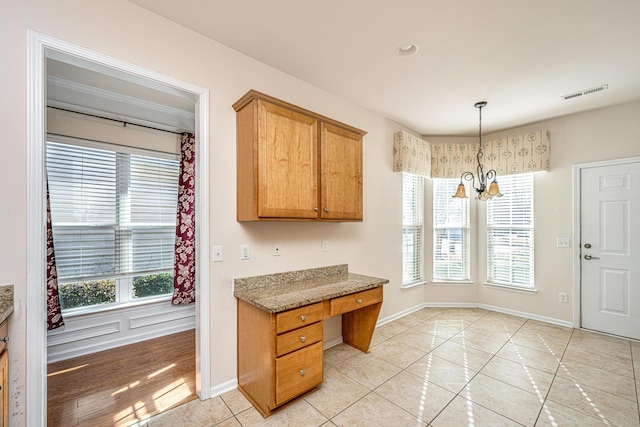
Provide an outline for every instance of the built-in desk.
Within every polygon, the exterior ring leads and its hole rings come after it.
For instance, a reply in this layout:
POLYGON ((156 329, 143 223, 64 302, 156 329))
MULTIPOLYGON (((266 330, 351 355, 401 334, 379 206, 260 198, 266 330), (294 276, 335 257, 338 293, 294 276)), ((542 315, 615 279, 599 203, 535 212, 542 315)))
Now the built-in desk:
POLYGON ((364 352, 368 351, 383 299, 383 285, 389 280, 349 273, 347 264, 313 269, 235 279, 234 284, 234 294, 238 299, 238 388, 265 418, 287 402, 317 387, 323 381, 323 322, 325 318, 342 315, 342 341, 364 352))

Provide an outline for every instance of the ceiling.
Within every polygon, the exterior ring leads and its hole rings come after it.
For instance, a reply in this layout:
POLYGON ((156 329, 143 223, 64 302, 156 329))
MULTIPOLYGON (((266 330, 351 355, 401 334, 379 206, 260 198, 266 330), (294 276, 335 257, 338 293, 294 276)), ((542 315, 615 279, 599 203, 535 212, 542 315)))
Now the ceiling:
POLYGON ((478 112, 474 107, 476 101, 488 101, 483 112, 483 132, 491 132, 551 118, 640 99, 640 0, 346 0, 273 0, 267 1, 245 0, 128 0, 138 5, 313 85, 378 113, 424 135, 477 135, 478 112), (564 101, 562 96, 605 84, 609 89, 564 101), (398 46, 413 42, 419 46, 417 54, 410 57, 397 56, 398 46))

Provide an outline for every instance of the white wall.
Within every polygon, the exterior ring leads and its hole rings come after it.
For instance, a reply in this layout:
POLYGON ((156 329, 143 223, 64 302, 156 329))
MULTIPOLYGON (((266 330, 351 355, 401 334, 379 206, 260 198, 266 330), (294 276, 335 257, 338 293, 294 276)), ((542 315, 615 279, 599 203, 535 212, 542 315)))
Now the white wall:
MULTIPOLYGON (((431 285, 401 291, 401 253, 400 176, 391 171, 393 133, 400 127, 381 117, 274 69, 122 0, 83 1, 79 0, 24 0, 19 2, 5 2, 0 24, 0 49, 2 53, 0 115, 3 119, 4 138, 0 148, 0 283, 15 283, 15 311, 10 320, 10 426, 24 426, 28 404, 25 400, 25 344, 26 222, 26 31, 29 29, 210 89, 210 244, 224 246, 224 262, 211 264, 211 382, 214 387, 236 377, 235 299, 232 294, 232 279, 236 277, 346 263, 353 272, 388 278, 381 317, 387 317, 426 302, 479 302, 564 319, 570 319, 570 306, 556 303, 558 289, 571 293, 571 254, 554 248, 555 237, 571 233, 571 186, 570 165, 575 162, 639 154, 638 127, 632 120, 640 114, 640 103, 552 121, 534 127, 549 127, 553 139, 552 172, 536 179, 536 206, 543 210, 536 214, 537 270, 541 291, 535 298, 473 287, 438 287, 431 285), (364 223, 239 223, 235 221, 235 113, 230 105, 252 88, 367 131, 364 141, 364 223), (250 243, 252 258, 246 261, 239 260, 239 245, 250 243), (281 243, 282 255, 276 258, 270 254, 273 242, 281 243), (329 240, 329 252, 320 252, 320 240, 329 240), (587 153, 594 145, 607 144, 587 153)), ((330 341, 339 330, 334 320, 326 339, 330 341)))

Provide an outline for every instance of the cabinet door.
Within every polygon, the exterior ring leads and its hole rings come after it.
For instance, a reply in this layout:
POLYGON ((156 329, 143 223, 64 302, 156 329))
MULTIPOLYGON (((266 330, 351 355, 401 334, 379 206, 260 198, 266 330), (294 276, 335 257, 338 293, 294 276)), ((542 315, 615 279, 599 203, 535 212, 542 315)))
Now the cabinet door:
POLYGON ((0 423, 0 427, 4 427, 8 426, 8 352, 9 351, 5 350, 0 357, 0 423))
POLYGON ((362 220, 362 135, 330 124, 321 123, 321 180, 322 184, 321 191, 321 218, 328 219, 362 220))
POLYGON ((294 218, 318 218, 317 179, 317 119, 259 100, 258 105, 258 217, 294 218))

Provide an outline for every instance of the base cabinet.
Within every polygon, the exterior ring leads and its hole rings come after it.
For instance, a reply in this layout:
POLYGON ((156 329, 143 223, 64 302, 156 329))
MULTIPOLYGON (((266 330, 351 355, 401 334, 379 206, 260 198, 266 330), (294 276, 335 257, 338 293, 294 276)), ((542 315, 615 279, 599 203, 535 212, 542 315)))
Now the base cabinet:
POLYGON ((281 405, 319 385, 323 380, 323 302, 279 313, 269 313, 238 299, 238 388, 265 418, 281 405))
POLYGON ((0 427, 8 427, 8 352, 7 346, 8 330, 7 320, 6 320, 0 324, 0 427))

